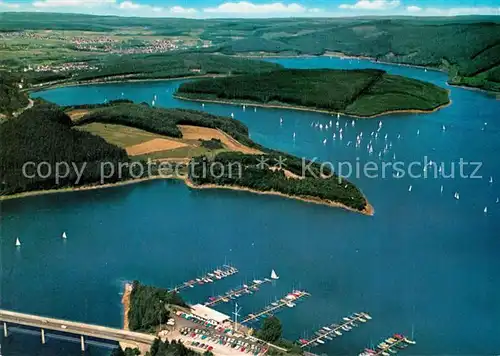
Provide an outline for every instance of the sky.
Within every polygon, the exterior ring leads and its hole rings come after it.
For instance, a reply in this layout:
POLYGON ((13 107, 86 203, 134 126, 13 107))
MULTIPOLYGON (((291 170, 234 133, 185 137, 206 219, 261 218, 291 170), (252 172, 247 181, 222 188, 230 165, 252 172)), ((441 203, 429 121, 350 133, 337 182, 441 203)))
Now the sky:
POLYGON ((218 18, 261 18, 284 17, 319 17, 404 15, 411 16, 446 16, 469 15, 500 15, 500 0, 326 0, 295 0, 289 1, 259 0, 110 0, 0 0, 0 12, 9 11, 26 11, 80 13, 102 15, 108 15, 154 17, 218 18))

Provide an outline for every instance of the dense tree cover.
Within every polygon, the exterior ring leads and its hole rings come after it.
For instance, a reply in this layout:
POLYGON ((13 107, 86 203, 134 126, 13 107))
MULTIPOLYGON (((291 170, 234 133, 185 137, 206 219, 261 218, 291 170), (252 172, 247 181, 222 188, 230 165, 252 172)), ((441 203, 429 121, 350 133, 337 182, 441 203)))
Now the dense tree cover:
POLYGON ((129 323, 129 329, 136 331, 149 331, 153 329, 161 323, 165 323, 169 317, 169 311, 165 305, 176 305, 186 307, 188 306, 182 299, 178 293, 170 292, 166 289, 143 285, 134 280, 130 300, 130 308, 128 313, 129 323))
POLYGON ((234 152, 222 152, 211 158, 203 156, 194 158, 189 171, 189 178, 195 184, 213 184, 222 186, 226 185, 244 187, 260 191, 273 191, 296 197, 312 197, 341 203, 356 210, 362 211, 366 206, 366 200, 358 188, 345 179, 337 177, 328 167, 322 167, 318 162, 309 166, 307 161, 303 162, 297 157, 273 151, 264 155, 251 155, 234 152), (283 170, 269 169, 279 161, 279 155, 285 160, 286 170, 302 178, 287 178, 283 170), (266 161, 265 165, 261 165, 262 159, 266 161), (238 162, 241 168, 241 175, 239 169, 238 162))
POLYGON ((196 81, 183 83, 178 90, 179 95, 194 99, 199 98, 246 101, 270 104, 279 103, 287 105, 307 107, 364 116, 368 116, 394 110, 407 110, 411 109, 430 110, 449 102, 447 91, 432 84, 398 76, 390 75, 383 71, 370 69, 362 70, 296 69, 287 69, 259 75, 245 75, 222 78, 205 79, 196 81))
POLYGON ((272 316, 265 319, 261 328, 257 333, 256 336, 261 339, 265 341, 273 343, 280 339, 282 336, 282 326, 280 321, 276 316, 272 316))
MULTIPOLYGON (((65 187, 99 182, 101 177, 101 162, 108 162, 115 167, 121 162, 128 162, 128 157, 125 150, 108 143, 103 139, 86 132, 80 131, 72 128, 70 119, 57 105, 47 104, 40 104, 22 113, 19 117, 11 119, 0 125, 0 168, 1 194, 11 194, 25 191, 65 187), (67 162, 72 168, 74 164, 80 169, 84 167, 81 178, 77 183, 77 175, 75 169, 70 169, 68 175, 57 182, 55 175, 55 168, 58 162, 67 162), (33 162, 33 165, 27 166, 26 174, 30 176, 25 176, 22 169, 25 162, 33 162), (40 165, 40 174, 36 173, 35 166, 43 162, 47 162, 44 166, 40 165), (50 166, 50 174, 44 178, 48 172, 50 166)), ((116 174, 111 174, 107 182, 112 182, 120 179, 116 174)), ((110 172, 105 168, 106 173, 110 172)))
POLYGON ((19 77, 10 73, 4 71, 0 71, 0 114, 11 115, 15 111, 26 106, 28 103, 28 99, 26 94, 21 92, 19 87, 20 79, 19 77))
MULTIPOLYGON (((155 340, 150 349, 146 354, 146 356, 201 356, 199 355, 208 356, 214 356, 211 352, 207 351, 202 354, 187 348, 182 343, 175 340, 162 342, 160 339, 155 339, 155 340)), ((118 348, 114 350, 110 356, 132 356, 139 355, 139 350, 127 348, 124 352, 119 346, 118 348)))
POLYGON ((210 150, 212 150, 221 149, 225 147, 219 139, 213 139, 213 138, 209 140, 200 140, 201 142, 201 146, 210 150))
POLYGON ((29 84, 37 84, 55 81, 69 81, 73 82, 115 79, 167 79, 172 78, 205 75, 218 75, 267 72, 281 68, 279 64, 241 58, 232 58, 213 54, 180 52, 168 53, 121 55, 112 54, 89 58, 89 64, 99 69, 92 70, 60 73, 44 72, 28 72, 24 74, 29 84))
POLYGON ((240 122, 227 117, 217 116, 200 111, 181 109, 168 109, 151 107, 142 103, 143 105, 123 103, 118 105, 114 105, 107 107, 99 107, 83 117, 78 121, 78 125, 82 125, 95 122, 114 124, 120 124, 145 130, 151 132, 179 138, 183 136, 177 125, 189 125, 213 128, 222 130, 240 142, 250 146, 256 147, 259 146, 248 138, 248 128, 240 122))

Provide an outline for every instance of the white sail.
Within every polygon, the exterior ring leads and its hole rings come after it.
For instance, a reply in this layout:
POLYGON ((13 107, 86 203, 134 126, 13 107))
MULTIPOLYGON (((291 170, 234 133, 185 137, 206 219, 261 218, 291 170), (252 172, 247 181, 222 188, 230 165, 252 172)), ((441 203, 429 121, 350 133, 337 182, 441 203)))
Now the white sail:
POLYGON ((19 239, 19 238, 16 238, 16 244, 14 244, 18 247, 22 246, 21 245, 21 243, 19 239))
POLYGON ((66 232, 63 232, 62 234, 62 238, 65 239, 67 238, 66 232))
POLYGON ((271 273, 271 279, 272 279, 276 280, 280 278, 279 277, 276 273, 274 269, 273 269, 271 273))

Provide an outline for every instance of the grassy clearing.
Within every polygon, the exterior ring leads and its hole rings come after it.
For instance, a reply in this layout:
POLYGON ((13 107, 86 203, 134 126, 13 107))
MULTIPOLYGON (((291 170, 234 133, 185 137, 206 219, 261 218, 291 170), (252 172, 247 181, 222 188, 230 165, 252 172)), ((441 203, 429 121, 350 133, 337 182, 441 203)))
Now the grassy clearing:
POLYGON ((159 135, 135 128, 122 125, 98 123, 98 122, 91 123, 81 126, 76 126, 78 130, 86 131, 103 138, 108 142, 123 148, 143 143, 158 138, 163 138, 166 136, 159 135))

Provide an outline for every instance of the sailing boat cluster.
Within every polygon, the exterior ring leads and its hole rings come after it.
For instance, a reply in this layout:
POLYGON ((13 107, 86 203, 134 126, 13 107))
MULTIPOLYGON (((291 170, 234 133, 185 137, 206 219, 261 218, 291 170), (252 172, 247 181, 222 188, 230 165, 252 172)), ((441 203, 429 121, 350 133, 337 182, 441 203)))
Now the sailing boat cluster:
MULTIPOLYGON (((17 247, 21 247, 21 245, 22 245, 20 240, 19 237, 17 237, 15 242, 15 246, 17 247)), ((61 236, 62 239, 67 239, 67 235, 66 232, 63 232, 61 236)))

